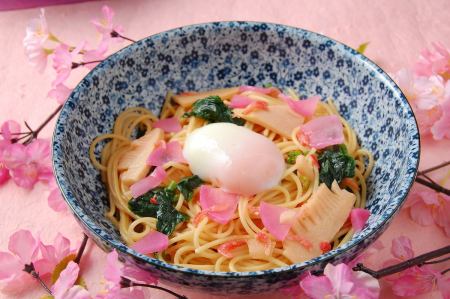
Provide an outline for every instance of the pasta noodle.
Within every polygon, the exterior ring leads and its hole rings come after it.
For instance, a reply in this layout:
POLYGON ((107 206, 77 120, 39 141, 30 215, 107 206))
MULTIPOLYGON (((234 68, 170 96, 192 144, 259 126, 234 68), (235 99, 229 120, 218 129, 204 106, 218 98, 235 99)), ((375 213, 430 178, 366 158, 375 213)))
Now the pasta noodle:
MULTIPOLYGON (((269 235, 267 230, 262 224, 258 210, 258 206, 262 201, 288 208, 296 208, 308 201, 319 188, 319 168, 313 167, 314 177, 312 181, 305 180, 298 172, 298 164, 287 165, 280 184, 250 197, 241 197, 234 215, 228 223, 222 224, 212 221, 206 217, 196 224, 193 220, 202 211, 198 201, 198 188, 194 193, 193 200, 187 201, 181 194, 174 205, 175 209, 184 213, 190 217, 188 221, 178 224, 177 228, 169 237, 169 247, 164 251, 154 255, 167 262, 190 268, 214 271, 251 271, 264 270, 293 264, 284 254, 282 242, 270 237, 274 247, 270 255, 264 256, 252 257, 247 246, 241 245, 261 233, 269 235), (236 240, 240 246, 232 249, 232 258, 225 256, 219 252, 218 247, 236 240)), ((141 239, 150 232, 156 230, 157 220, 152 217, 140 217, 130 210, 128 203, 132 197, 129 187, 121 181, 118 163, 122 156, 130 150, 135 130, 151 131, 153 122, 159 119, 145 108, 133 107, 125 110, 116 119, 112 132, 95 138, 91 144, 89 154, 93 164, 100 171, 109 196, 109 210, 106 214, 107 218, 117 227, 124 241, 130 245, 141 239), (106 140, 108 141, 102 150, 98 160, 94 153, 96 146, 106 140)), ((355 207, 365 208, 367 193, 366 181, 375 163, 370 152, 359 147, 354 129, 339 114, 331 99, 325 102, 319 102, 314 116, 337 115, 342 123, 346 146, 349 155, 355 159, 355 176, 344 181, 339 185, 356 195, 355 207)), ((181 131, 174 133, 165 133, 164 141, 177 141, 182 144, 189 134, 206 124, 204 120, 191 116, 183 119, 182 115, 189 110, 173 101, 173 95, 169 93, 164 104, 160 117, 163 119, 175 116, 179 118, 182 126, 181 131)), ((285 157, 289 152, 300 150, 308 156, 317 155, 317 151, 301 143, 296 136, 299 128, 293 130, 290 139, 250 121, 246 121, 245 127, 272 140, 285 157)), ((165 164, 164 168, 169 175, 164 182, 177 181, 192 174, 188 165, 172 161, 165 164)), ((331 242, 332 248, 336 248, 349 240, 353 233, 351 226, 343 226, 331 242)), ((266 100, 271 100, 270 96, 247 90, 246 95, 266 100)), ((290 89, 287 93, 293 98, 299 97, 290 89)), ((294 225, 291 230, 295 231, 300 228, 294 225)))

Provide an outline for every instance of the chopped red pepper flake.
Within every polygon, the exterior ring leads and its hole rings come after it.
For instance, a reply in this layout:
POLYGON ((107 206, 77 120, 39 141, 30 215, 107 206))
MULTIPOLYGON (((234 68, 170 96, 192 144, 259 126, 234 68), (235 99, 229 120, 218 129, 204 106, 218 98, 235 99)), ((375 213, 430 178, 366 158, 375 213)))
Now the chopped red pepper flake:
POLYGON ((330 243, 328 242, 321 242, 320 245, 320 251, 321 249, 322 253, 325 253, 331 250, 331 248, 332 248, 330 243))
POLYGON ((224 256, 228 258, 232 258, 233 256, 234 255, 230 252, 233 250, 239 247, 247 244, 248 243, 244 240, 235 240, 231 241, 224 243, 218 247, 218 252, 224 256))
POLYGON ((154 204, 158 204, 156 196, 155 196, 151 198, 150 199, 150 203, 154 204))

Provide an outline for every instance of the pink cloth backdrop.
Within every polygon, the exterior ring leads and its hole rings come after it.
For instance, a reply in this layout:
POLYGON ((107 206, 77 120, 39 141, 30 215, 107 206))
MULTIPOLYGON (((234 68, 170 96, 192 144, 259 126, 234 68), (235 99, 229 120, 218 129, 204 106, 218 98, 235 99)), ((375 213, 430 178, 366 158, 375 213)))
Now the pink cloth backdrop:
MULTIPOLYGON (((46 13, 50 29, 65 41, 73 45, 86 38, 94 43, 94 30, 88 21, 99 15, 101 6, 106 3, 115 10, 117 23, 124 26, 127 36, 137 39, 172 28, 196 23, 225 20, 249 20, 274 22, 303 28, 324 34, 355 47, 364 42, 371 42, 365 54, 389 72, 396 72, 399 68, 410 66, 416 59, 421 49, 438 40, 450 47, 450 4, 448 0, 424 1, 420 0, 344 1, 276 1, 225 0, 213 1, 192 0, 188 1, 176 0, 128 1, 89 2, 48 7, 46 13)), ((46 97, 54 73, 49 67, 42 76, 29 65, 23 51, 22 41, 28 20, 38 16, 38 8, 25 10, 4 12, 0 13, 0 103, 0 121, 11 119, 27 121, 32 127, 38 126, 57 105, 55 101, 46 97)), ((0 250, 6 250, 9 236, 20 228, 27 229, 39 234, 44 241, 52 241, 58 231, 78 243, 82 237, 82 232, 70 215, 56 213, 47 206, 48 188, 38 184, 30 193, 10 183, 0 188, 0 250)), ((411 221, 406 212, 401 212, 380 239, 386 247, 380 255, 380 262, 390 258, 389 248, 392 238, 401 235, 409 236, 413 241, 413 246, 418 254, 449 244, 449 240, 438 227, 422 227, 411 221)), ((100 283, 106 255, 93 244, 90 244, 81 264, 82 274, 91 290, 98 290, 103 287, 100 283)), ((422 148, 421 169, 449 159, 450 141, 436 142, 428 140, 422 148)), ((37 298, 44 293, 36 284, 26 293, 18 295, 5 295, 0 293, 0 298, 37 298)), ((205 294, 200 294, 184 289, 177 290, 191 298, 216 298, 205 294)), ((42 132, 42 137, 51 138, 54 121, 42 132)), ((383 288, 381 298, 396 298, 387 288, 383 288)), ((173 298, 154 291, 153 298, 173 298)), ((441 298, 438 294, 428 294, 417 298, 441 298)), ((79 77, 72 80, 74 84, 84 73, 77 70, 79 77)), ((285 298, 280 294, 272 294, 272 298, 285 298)), ((260 298, 259 295, 244 298, 260 298)))

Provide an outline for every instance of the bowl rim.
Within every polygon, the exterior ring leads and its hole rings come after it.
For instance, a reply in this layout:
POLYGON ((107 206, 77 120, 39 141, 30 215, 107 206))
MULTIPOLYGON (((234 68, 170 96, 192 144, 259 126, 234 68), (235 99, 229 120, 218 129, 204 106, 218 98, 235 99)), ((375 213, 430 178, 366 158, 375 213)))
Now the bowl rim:
POLYGON ((62 152, 58 145, 62 141, 57 133, 57 127, 64 123, 68 115, 64 113, 69 105, 78 102, 75 96, 78 90, 83 89, 82 83, 83 79, 78 83, 64 104, 58 117, 52 139, 52 163, 56 181, 63 197, 74 215, 89 232, 93 234, 110 248, 117 250, 134 258, 141 262, 150 264, 158 268, 189 274, 206 276, 230 278, 235 277, 249 277, 273 275, 275 273, 293 271, 308 267, 312 267, 327 263, 332 259, 341 254, 354 248, 386 226, 400 209, 411 189, 417 175, 420 158, 420 137, 417 120, 410 105, 402 91, 388 74, 372 60, 343 43, 325 35, 301 28, 276 23, 260 21, 216 21, 210 22, 198 23, 174 28, 145 37, 131 44, 108 56, 87 74, 84 78, 90 78, 109 61, 119 59, 123 53, 139 47, 147 40, 159 39, 166 34, 172 34, 181 30, 190 31, 207 26, 219 25, 228 27, 257 26, 264 24, 272 31, 280 28, 295 34, 302 34, 310 39, 318 39, 324 42, 332 41, 341 53, 362 61, 366 68, 374 71, 376 76, 384 82, 394 93, 395 97, 399 98, 401 102, 411 113, 407 120, 413 119, 416 133, 410 137, 417 145, 417 150, 404 158, 414 164, 414 172, 405 174, 404 182, 401 186, 401 194, 397 195, 399 202, 395 208, 381 215, 382 220, 365 236, 358 239, 353 238, 341 247, 332 250, 313 259, 287 266, 258 271, 236 272, 219 272, 182 267, 140 254, 123 243, 103 237, 97 230, 104 231, 91 221, 86 221, 84 212, 71 203, 77 200, 70 190, 70 183, 64 177, 63 165, 55 159, 62 152))

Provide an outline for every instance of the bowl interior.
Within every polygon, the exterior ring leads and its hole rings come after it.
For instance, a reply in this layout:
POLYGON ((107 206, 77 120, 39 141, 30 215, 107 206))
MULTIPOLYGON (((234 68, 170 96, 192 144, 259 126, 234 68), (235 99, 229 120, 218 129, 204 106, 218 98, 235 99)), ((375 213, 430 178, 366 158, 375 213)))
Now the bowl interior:
MULTIPOLYGON (((365 229, 342 247, 310 261, 284 268, 279 268, 274 271, 303 267, 319 263, 342 254, 382 229, 404 200, 416 173, 419 154, 419 137, 415 120, 410 108, 401 92, 380 68, 355 51, 335 41, 320 35, 299 29, 274 24, 239 22, 226 22, 195 25, 173 30, 144 39, 118 52, 103 62, 87 75, 76 88, 64 106, 55 129, 53 158, 57 179, 64 196, 78 219, 109 248, 113 247, 157 266, 184 271, 192 270, 175 266, 138 254, 124 245, 117 230, 103 215, 108 206, 107 194, 98 172, 91 164, 88 154, 89 145, 96 136, 110 132, 115 119, 120 112, 130 106, 143 106, 158 114, 167 91, 205 90, 215 88, 242 85, 259 85, 271 83, 282 88, 292 88, 303 96, 318 94, 324 99, 332 96, 340 112, 356 131, 361 145, 374 153, 376 163, 368 182, 368 207, 372 214, 365 229)), ((197 270, 193 272, 211 275, 232 275, 228 273, 216 273, 197 270)), ((265 271, 239 274, 244 275, 257 275, 265 271)))

